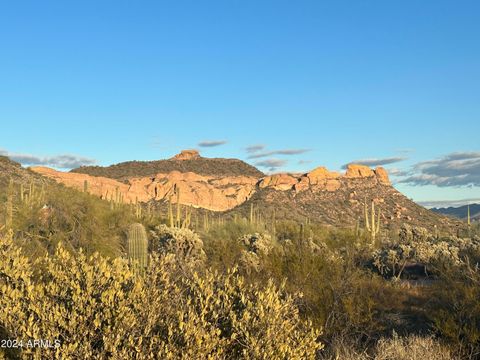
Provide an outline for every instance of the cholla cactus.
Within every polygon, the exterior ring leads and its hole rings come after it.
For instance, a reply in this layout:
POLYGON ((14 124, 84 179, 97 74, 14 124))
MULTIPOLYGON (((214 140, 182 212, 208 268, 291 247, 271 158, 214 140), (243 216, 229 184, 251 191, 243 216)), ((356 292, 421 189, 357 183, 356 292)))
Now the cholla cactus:
POLYGON ((413 237, 412 232, 412 227, 408 224, 403 224, 400 229, 399 234, 399 238, 400 242, 405 243, 409 242, 411 241, 413 237))
POLYGON ((151 232, 152 236, 152 250, 162 253, 167 253, 174 254, 181 263, 186 263, 194 265, 200 265, 205 261, 206 257, 203 247, 203 242, 198 235, 189 229, 183 228, 170 227, 162 224, 162 225, 156 227, 154 231, 151 232))
POLYGON ((250 234, 242 236, 239 240, 242 244, 246 246, 248 251, 258 254, 268 255, 273 248, 274 244, 272 239, 270 235, 266 234, 254 233, 255 234, 250 234))
POLYGON ((252 270, 256 272, 260 271, 260 259, 259 255, 268 255, 273 248, 274 244, 272 239, 270 235, 266 234, 255 233, 253 234, 248 234, 243 236, 238 239, 239 242, 246 247, 241 254, 240 261, 239 261, 241 265, 246 271, 249 274, 252 270))
POLYGON ((412 240, 416 242, 420 242, 425 241, 428 239, 430 234, 429 234, 428 230, 422 227, 414 227, 412 230, 412 240))
POLYGON ((473 239, 447 238, 439 240, 431 237, 419 242, 418 239, 413 239, 409 242, 391 245, 382 249, 377 250, 373 255, 374 264, 381 273, 390 273, 399 279, 407 263, 421 263, 428 267, 433 265, 434 269, 437 265, 446 264, 456 266, 461 266, 464 262, 465 254, 472 252, 476 253, 480 253, 480 243, 479 239, 473 239))

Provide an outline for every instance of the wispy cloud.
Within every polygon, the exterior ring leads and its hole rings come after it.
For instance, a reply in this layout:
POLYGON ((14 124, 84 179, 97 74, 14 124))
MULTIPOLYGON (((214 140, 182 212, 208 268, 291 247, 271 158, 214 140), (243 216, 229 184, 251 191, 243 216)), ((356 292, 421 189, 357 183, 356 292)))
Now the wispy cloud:
POLYGON ((96 164, 96 160, 89 158, 69 154, 65 154, 48 157, 42 157, 29 154, 15 153, 11 153, 4 150, 0 150, 0 155, 8 156, 11 159, 23 165, 32 166, 46 166, 65 169, 70 169, 85 165, 92 165, 96 164))
POLYGON ((435 185, 441 187, 480 186, 480 152, 455 152, 438 159, 417 163, 413 168, 413 175, 406 178, 399 182, 404 183, 414 185, 435 185))
POLYGON ((251 153, 259 152, 260 151, 264 149, 265 149, 266 146, 263 144, 254 144, 256 145, 252 145, 245 148, 246 152, 251 153))
POLYGON ((277 150, 258 153, 255 153, 247 157, 250 159, 253 159, 267 157, 275 155, 295 155, 302 154, 306 152, 310 151, 310 149, 285 149, 281 150, 277 150))
POLYGON ((270 159, 266 159, 255 163, 256 166, 267 168, 270 170, 268 171, 274 171, 281 167, 282 167, 287 164, 288 161, 283 159, 277 159, 274 158, 270 159))
POLYGON ((395 163, 400 162, 406 160, 406 158, 404 157, 390 157, 386 158, 380 158, 364 159, 353 161, 349 163, 342 166, 343 169, 346 169, 348 165, 353 164, 359 164, 367 166, 375 167, 376 166, 381 166, 395 163))
POLYGON ((300 165, 308 164, 312 163, 312 160, 299 160, 298 163, 300 165))
POLYGON ((205 140, 207 141, 202 141, 198 143, 198 146, 201 147, 214 147, 223 145, 227 143, 227 141, 225 140, 205 140))
POLYGON ((401 177, 407 176, 411 173, 408 171, 403 169, 395 168, 389 168, 388 171, 389 175, 399 177, 401 177))

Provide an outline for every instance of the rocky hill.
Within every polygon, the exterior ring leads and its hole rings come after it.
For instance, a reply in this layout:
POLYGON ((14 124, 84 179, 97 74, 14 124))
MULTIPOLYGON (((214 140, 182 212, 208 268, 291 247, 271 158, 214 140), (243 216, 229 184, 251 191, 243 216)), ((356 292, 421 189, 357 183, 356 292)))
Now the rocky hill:
POLYGON ((178 171, 184 173, 191 172, 199 175, 219 177, 232 176, 250 176, 258 178, 263 176, 264 174, 254 167, 238 159, 210 158, 201 157, 197 150, 185 150, 170 159, 153 161, 130 161, 117 164, 106 167, 94 166, 84 166, 71 170, 72 173, 78 173, 115 179, 121 181, 125 181, 130 178, 146 177, 155 175, 161 173, 167 174, 173 171, 178 171))
POLYGON ((462 226, 461 222, 428 210, 418 205, 397 191, 390 183, 387 172, 381 167, 374 169, 360 165, 349 165, 344 174, 329 171, 322 166, 304 174, 278 174, 266 176, 253 167, 238 160, 224 159, 204 159, 196 151, 184 151, 172 159, 145 163, 131 162, 111 166, 107 168, 93 167, 83 168, 83 173, 78 169, 73 172, 66 173, 43 167, 33 167, 33 171, 71 187, 81 190, 85 188, 91 193, 107 200, 120 198, 125 202, 147 202, 154 201, 161 204, 170 201, 208 210, 247 217, 252 206, 268 218, 275 208, 276 218, 303 220, 307 218, 313 221, 340 227, 352 227, 358 222, 363 224, 365 203, 370 207, 373 201, 383 224, 387 228, 397 227, 405 223, 441 230, 455 229, 462 226), (229 165, 225 168, 216 170, 222 163, 229 165), (145 167, 138 165, 129 166, 125 164, 149 164, 145 167), (157 168, 162 171, 153 173, 157 168), (210 164, 205 169, 204 164, 210 164), (97 176, 103 174, 109 176, 97 176))
POLYGON ((306 189, 299 191, 294 188, 281 190, 270 187, 259 188, 248 201, 231 210, 232 215, 238 213, 247 218, 252 205, 267 217, 274 212, 277 219, 288 219, 300 221, 310 220, 337 227, 352 228, 358 223, 363 228, 365 224, 365 202, 370 214, 372 200, 375 205, 376 213, 380 212, 380 217, 383 229, 398 229, 404 224, 428 228, 432 233, 436 231, 453 233, 458 228, 462 228, 464 224, 454 219, 433 212, 417 204, 399 192, 393 186, 380 182, 376 176, 352 178, 343 176, 333 181, 307 187, 306 189))

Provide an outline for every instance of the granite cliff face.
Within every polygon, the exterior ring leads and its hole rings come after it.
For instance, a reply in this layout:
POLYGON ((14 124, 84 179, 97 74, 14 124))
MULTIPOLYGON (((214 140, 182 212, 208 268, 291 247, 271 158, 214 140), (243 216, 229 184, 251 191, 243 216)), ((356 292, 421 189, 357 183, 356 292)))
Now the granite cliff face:
POLYGON ((147 202, 151 200, 159 201, 168 200, 177 201, 177 197, 173 196, 176 189, 179 194, 179 203, 216 211, 224 211, 232 208, 249 199, 255 190, 256 178, 247 176, 218 177, 198 175, 192 172, 183 173, 178 171, 173 171, 167 174, 158 174, 152 177, 131 178, 124 182, 109 178, 92 176, 91 175, 57 171, 49 168, 41 167, 31 167, 32 171, 53 179, 67 186, 82 190, 87 182, 87 191, 92 194, 108 200, 115 196, 117 192, 121 194, 125 202, 147 202))

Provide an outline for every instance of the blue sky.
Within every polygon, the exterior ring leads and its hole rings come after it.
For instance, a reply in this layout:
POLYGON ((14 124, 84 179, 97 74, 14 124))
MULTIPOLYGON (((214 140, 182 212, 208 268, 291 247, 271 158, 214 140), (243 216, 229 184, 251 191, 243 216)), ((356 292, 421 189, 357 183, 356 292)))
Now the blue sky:
POLYGON ((123 161, 167 158, 185 148, 199 148, 204 156, 241 158, 267 171, 303 171, 321 165, 337 170, 350 161, 365 160, 370 164, 392 162, 384 166, 396 173, 396 188, 418 201, 480 199, 480 29, 478 1, 383 1, 247 1, 20 1, 0 2, 0 152, 23 161, 59 167, 80 163, 110 164, 123 161), (219 146, 201 147, 199 142, 226 142, 219 146), (255 153, 245 151, 251 145, 264 145, 255 153))

